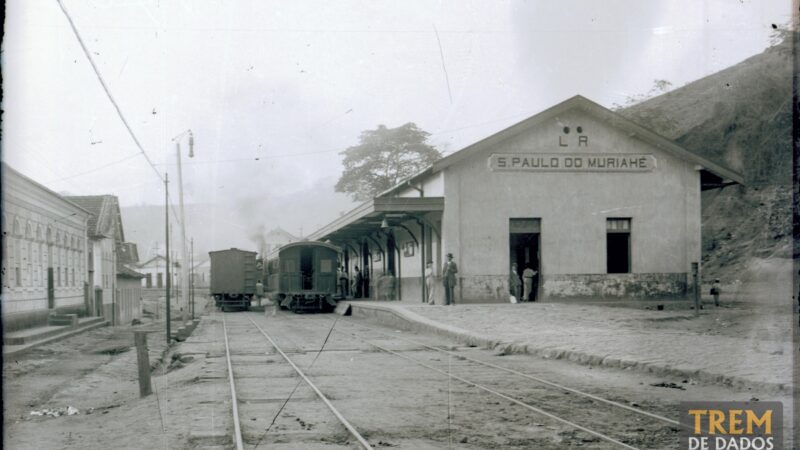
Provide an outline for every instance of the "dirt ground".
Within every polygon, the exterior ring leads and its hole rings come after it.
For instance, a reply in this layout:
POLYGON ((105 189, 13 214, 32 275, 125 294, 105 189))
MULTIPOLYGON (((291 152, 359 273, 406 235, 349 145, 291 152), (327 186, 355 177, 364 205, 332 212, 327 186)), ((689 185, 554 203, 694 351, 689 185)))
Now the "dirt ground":
MULTIPOLYGON (((4 449, 99 448, 168 449, 230 448, 231 414, 218 316, 207 316, 189 341, 166 349, 162 323, 147 323, 136 328, 153 330, 149 338, 154 394, 140 400, 131 327, 103 328, 35 349, 29 354, 3 361, 4 449), (77 410, 76 415, 35 415, 30 413, 65 412, 69 406, 77 410)), ((333 332, 326 348, 332 350, 321 355, 309 373, 330 397, 377 448, 609 448, 604 443, 558 425, 461 384, 446 381, 433 372, 365 347, 342 334, 333 332)), ((309 448, 353 448, 353 443, 319 406, 309 390, 301 385, 276 420, 274 427, 266 437, 267 422, 297 383, 293 373, 254 335, 236 338, 237 378, 241 378, 242 415, 249 447, 292 449, 309 448)), ((466 356, 492 362, 668 416, 675 416, 677 402, 701 398, 709 400, 782 400, 786 406, 792 400, 775 394, 630 371, 464 347, 441 337, 384 329, 387 333, 453 349, 466 356)), ((659 320, 652 320, 650 304, 637 305, 640 312, 622 319, 630 329, 645 328, 784 341, 792 339, 783 324, 788 323, 785 273, 766 263, 761 272, 780 275, 728 288, 720 308, 707 305, 700 317, 673 303, 659 320)), ((312 364, 332 322, 345 332, 358 329, 358 320, 331 315, 299 316, 281 312, 275 317, 254 313, 228 313, 237 328, 248 316, 275 331, 280 344, 292 350, 292 356, 304 367, 312 364)), ((490 382, 500 389, 511 390, 531 401, 543 402, 567 415, 578 415, 590 405, 528 384, 460 366, 458 362, 383 338, 382 342, 436 366, 490 382)), ((613 428, 642 448, 671 448, 674 430, 640 424, 634 419, 624 427, 618 419, 584 417, 595 427, 614 422, 613 428)), ((630 309, 631 305, 606 304, 630 309)))
MULTIPOLYGON (((4 360, 3 367, 4 448, 70 448, 80 442, 83 448, 114 448, 116 436, 129 436, 129 441, 134 443, 138 432, 128 422, 110 435, 105 430, 116 428, 113 418, 123 406, 127 405, 138 396, 135 353, 132 349, 134 329, 153 329, 153 325, 147 324, 141 326, 105 327, 37 348, 26 354, 4 360), (77 411, 74 415, 63 414, 70 406, 77 411)), ((149 340, 151 359, 154 363, 166 346, 165 339, 155 340, 156 333, 154 329, 149 340)))
MULTIPOLYGON (((360 321, 333 315, 295 315, 280 311, 275 317, 256 313, 228 313, 246 448, 354 448, 354 443, 285 364, 248 324, 247 316, 266 328, 301 367, 312 367, 307 373, 376 448, 609 448, 608 444, 570 429, 426 369, 370 348, 347 335, 353 331, 417 359, 460 375, 482 381, 597 428, 616 431, 640 448, 674 448, 675 430, 624 416, 595 414, 590 403, 525 382, 465 365, 464 361, 423 351, 399 338, 450 348, 465 356, 496 363, 667 416, 674 415, 677 402, 696 398, 733 400, 772 399, 769 394, 621 370, 584 366, 521 355, 505 355, 483 349, 463 347, 436 336, 426 336, 383 327, 380 334, 371 333, 360 321), (282 412, 274 415, 296 387, 282 412), (327 350, 317 359, 317 351, 324 343, 327 350), (327 336, 335 321, 337 331, 327 336), (268 434, 270 418, 276 419, 268 434)), ((231 420, 220 313, 206 318, 188 342, 175 345, 153 372, 154 395, 139 400, 134 351, 124 350, 131 344, 130 330, 105 328, 48 346, 19 360, 5 362, 4 447, 16 449, 61 448, 165 448, 230 448, 231 420), (31 411, 69 406, 79 409, 78 415, 30 416, 31 411)), ((160 328, 150 337, 151 354, 162 352, 160 328)))

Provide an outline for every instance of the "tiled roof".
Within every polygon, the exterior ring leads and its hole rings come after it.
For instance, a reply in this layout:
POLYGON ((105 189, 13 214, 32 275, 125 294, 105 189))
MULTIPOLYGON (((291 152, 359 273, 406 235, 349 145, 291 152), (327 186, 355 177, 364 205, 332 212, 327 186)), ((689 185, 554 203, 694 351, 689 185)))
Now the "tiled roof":
POLYGON ((114 238, 119 241, 124 241, 124 235, 118 202, 116 197, 112 195, 99 195, 95 196, 72 196, 64 197, 68 200, 87 210, 91 213, 88 223, 88 231, 91 237, 105 236, 110 227, 117 227, 114 231, 114 238))
POLYGON ((119 264, 117 270, 117 276, 119 277, 134 278, 138 279, 145 278, 145 275, 134 270, 123 264, 119 264))
POLYGON ((108 196, 66 196, 65 198, 91 213, 88 222, 88 230, 90 234, 95 236, 99 234, 97 229, 98 219, 102 212, 103 206, 108 196))
MULTIPOLYGON (((166 261, 166 258, 162 255, 157 255, 144 262, 137 265, 140 268, 144 268, 152 265, 156 261, 166 261)), ((170 260, 170 265, 173 267, 181 267, 180 262, 175 259, 170 260)))
POLYGON ((146 261, 139 264, 138 263, 138 267, 143 267, 148 266, 155 261, 165 261, 165 257, 161 255, 155 255, 146 261))

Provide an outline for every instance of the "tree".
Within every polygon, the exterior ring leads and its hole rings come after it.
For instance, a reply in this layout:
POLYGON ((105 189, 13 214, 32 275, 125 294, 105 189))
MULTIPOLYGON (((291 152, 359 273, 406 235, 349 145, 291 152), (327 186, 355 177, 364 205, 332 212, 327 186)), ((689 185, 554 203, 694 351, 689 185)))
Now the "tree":
POLYGON ((376 129, 363 131, 360 136, 358 145, 350 147, 339 153, 345 156, 343 163, 344 170, 335 187, 335 191, 347 193, 356 201, 365 201, 420 171, 442 157, 440 152, 426 142, 430 134, 420 129, 412 122, 396 128, 388 128, 384 125, 379 125, 376 129))

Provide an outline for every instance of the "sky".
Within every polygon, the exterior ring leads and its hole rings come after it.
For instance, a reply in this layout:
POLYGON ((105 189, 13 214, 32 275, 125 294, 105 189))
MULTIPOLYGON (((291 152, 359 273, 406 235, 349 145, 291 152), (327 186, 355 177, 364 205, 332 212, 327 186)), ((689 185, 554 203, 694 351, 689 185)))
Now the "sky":
POLYGON ((187 221, 188 234, 202 234, 213 228, 205 244, 212 247, 244 246, 254 232, 281 227, 295 234, 308 234, 355 206, 346 195, 332 192, 341 171, 342 150, 357 143, 360 132, 383 124, 392 128, 411 121, 431 134, 430 142, 447 155, 579 93, 609 108, 651 93, 656 80, 666 80, 675 88, 730 66, 764 50, 769 45, 773 24, 784 25, 790 21, 791 2, 784 0, 684 0, 643 2, 639 0, 489 1, 400 1, 62 0, 103 79, 154 167, 149 165, 114 109, 56 0, 8 0, 2 53, 3 111, 2 159, 10 166, 55 191, 77 195, 115 194, 123 206, 164 205, 163 173, 169 172, 172 204, 177 202, 176 138, 190 128, 194 136, 194 157, 189 159, 187 135, 180 137, 184 202, 203 206, 208 213, 202 220, 187 221))

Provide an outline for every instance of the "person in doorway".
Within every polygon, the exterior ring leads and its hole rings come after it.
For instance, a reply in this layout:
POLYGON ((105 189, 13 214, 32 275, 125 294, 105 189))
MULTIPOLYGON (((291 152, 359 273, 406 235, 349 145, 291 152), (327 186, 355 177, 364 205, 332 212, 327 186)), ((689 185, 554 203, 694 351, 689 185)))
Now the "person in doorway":
POLYGON ((347 293, 348 281, 347 274, 341 264, 338 268, 337 275, 339 284, 340 294, 341 298, 347 298, 347 293))
POLYGON ((721 292, 720 280, 719 279, 715 279, 711 287, 710 294, 713 296, 715 305, 717 307, 719 307, 719 296, 721 292))
POLYGON ((425 278, 427 299, 426 300, 427 304, 432 305, 434 304, 434 296, 435 276, 433 268, 433 262, 429 260, 426 265, 425 274, 425 278))
POLYGON ((358 266, 355 266, 354 268, 353 287, 354 298, 361 298, 362 294, 363 277, 358 266))
POLYGON ((516 303, 521 301, 521 292, 522 282, 518 273, 518 267, 516 263, 511 264, 511 270, 509 276, 509 292, 511 297, 513 297, 512 303, 516 303))
POLYGON ((534 301, 535 299, 533 290, 534 284, 534 279, 538 272, 534 270, 527 264, 522 275, 524 291, 522 297, 524 302, 534 301))
POLYGON ((445 304, 450 305, 454 304, 454 289, 457 281, 456 277, 456 273, 458 273, 458 269, 457 265, 453 260, 453 253, 447 253, 447 260, 444 265, 443 272, 443 283, 445 290, 445 304))

